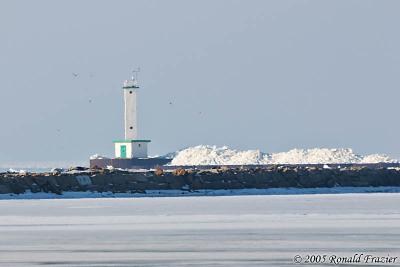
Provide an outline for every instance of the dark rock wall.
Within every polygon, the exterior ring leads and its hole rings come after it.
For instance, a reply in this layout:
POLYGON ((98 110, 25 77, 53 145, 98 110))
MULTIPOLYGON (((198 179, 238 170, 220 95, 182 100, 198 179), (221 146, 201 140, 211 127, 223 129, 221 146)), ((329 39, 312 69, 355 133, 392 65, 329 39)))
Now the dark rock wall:
POLYGON ((8 173, 0 173, 0 194, 12 193, 19 194, 29 190, 33 192, 49 192, 60 194, 64 191, 87 191, 110 192, 142 192, 148 190, 182 189, 187 190, 210 189, 283 188, 289 187, 300 188, 334 187, 343 186, 363 187, 372 186, 400 186, 400 169, 391 169, 385 168, 375 169, 354 167, 341 169, 308 168, 292 167, 270 167, 268 168, 234 169, 186 170, 180 169, 169 172, 158 170, 154 172, 134 172, 112 171, 102 169, 98 170, 89 170, 85 173, 57 173, 29 174, 23 175, 8 173))

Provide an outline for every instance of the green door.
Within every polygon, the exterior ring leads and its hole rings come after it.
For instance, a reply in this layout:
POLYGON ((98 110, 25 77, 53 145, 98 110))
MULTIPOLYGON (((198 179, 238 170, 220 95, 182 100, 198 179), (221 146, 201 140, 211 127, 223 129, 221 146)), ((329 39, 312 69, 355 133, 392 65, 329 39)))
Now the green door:
POLYGON ((120 157, 122 158, 126 158, 126 145, 121 145, 120 148, 120 157))

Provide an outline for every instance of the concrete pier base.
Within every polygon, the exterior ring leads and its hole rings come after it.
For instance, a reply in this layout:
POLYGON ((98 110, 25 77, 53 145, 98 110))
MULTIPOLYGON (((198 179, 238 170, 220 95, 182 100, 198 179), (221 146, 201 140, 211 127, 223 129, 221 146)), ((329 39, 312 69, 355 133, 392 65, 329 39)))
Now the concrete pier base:
POLYGON ((128 169, 153 169, 157 167, 162 166, 169 163, 172 159, 160 158, 135 158, 129 159, 115 158, 110 159, 94 159, 90 160, 90 168, 96 168, 94 167, 103 168, 107 168, 107 166, 111 166, 115 168, 128 169))

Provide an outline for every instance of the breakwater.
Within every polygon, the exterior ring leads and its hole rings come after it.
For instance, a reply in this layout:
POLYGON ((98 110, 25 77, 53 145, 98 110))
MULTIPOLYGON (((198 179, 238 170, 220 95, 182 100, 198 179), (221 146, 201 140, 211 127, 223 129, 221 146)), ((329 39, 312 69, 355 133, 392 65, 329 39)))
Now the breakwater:
POLYGON ((34 193, 43 192, 59 194, 66 192, 88 192, 139 193, 146 193, 146 190, 182 190, 193 191, 197 190, 242 189, 295 188, 318 188, 400 186, 400 168, 363 166, 352 166, 337 168, 326 168, 318 166, 267 166, 269 167, 233 168, 222 167, 207 169, 189 169, 179 168, 172 170, 157 169, 152 171, 128 171, 101 169, 72 168, 66 171, 56 171, 49 173, 0 173, 0 194, 21 194, 29 191, 34 193))

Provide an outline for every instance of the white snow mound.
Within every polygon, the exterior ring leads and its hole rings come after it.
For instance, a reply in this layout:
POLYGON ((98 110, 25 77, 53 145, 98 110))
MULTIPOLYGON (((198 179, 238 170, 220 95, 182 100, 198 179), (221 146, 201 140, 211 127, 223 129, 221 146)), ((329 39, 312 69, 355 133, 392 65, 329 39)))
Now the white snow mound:
POLYGON ((200 146, 190 147, 176 152, 170 164, 174 166, 185 165, 223 165, 280 164, 330 164, 353 163, 387 163, 398 162, 385 155, 377 154, 362 156, 354 153, 352 149, 347 148, 331 149, 324 148, 304 149, 293 149, 287 152, 275 153, 270 154, 261 152, 258 150, 249 150, 243 151, 231 149, 225 146, 221 147, 205 145, 198 145, 200 146))

